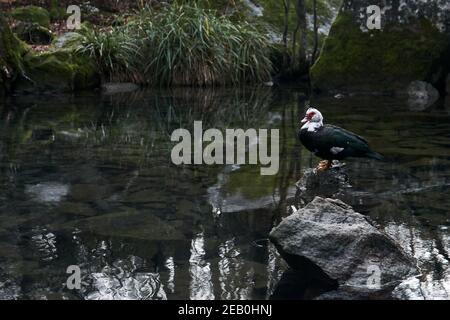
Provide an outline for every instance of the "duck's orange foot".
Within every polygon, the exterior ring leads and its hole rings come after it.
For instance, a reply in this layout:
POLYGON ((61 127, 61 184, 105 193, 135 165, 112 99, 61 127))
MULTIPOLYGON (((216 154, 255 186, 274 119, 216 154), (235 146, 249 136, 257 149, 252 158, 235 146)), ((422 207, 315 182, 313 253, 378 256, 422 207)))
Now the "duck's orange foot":
POLYGON ((320 161, 316 168, 317 171, 325 171, 332 167, 332 162, 327 160, 322 160, 324 161, 320 161))

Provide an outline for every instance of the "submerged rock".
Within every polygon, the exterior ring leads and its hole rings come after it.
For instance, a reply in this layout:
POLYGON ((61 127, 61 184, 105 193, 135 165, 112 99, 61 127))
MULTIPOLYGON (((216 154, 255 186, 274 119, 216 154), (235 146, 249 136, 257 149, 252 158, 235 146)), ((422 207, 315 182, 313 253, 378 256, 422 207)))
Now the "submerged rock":
POLYGON ((103 93, 108 94, 114 94, 119 93, 132 92, 138 90, 140 87, 136 84, 132 83, 128 83, 110 82, 111 83, 106 83, 102 84, 102 87, 103 93))
POLYGON ((450 46, 449 33, 450 9, 445 1, 418 1, 400 2, 392 0, 356 0, 354 1, 345 1, 331 29, 320 56, 311 70, 311 79, 313 87, 317 90, 332 92, 360 92, 381 93, 406 92, 409 83, 416 80, 427 81, 440 90, 444 88, 445 77, 449 70, 448 57, 450 46), (378 5, 381 10, 381 29, 368 29, 368 21, 371 14, 367 14, 366 8, 371 5, 378 5))
POLYGON ((35 201, 43 203, 56 203, 61 201, 68 194, 70 189, 69 185, 57 182, 43 182, 34 185, 30 185, 26 186, 25 193, 29 195, 35 201))
POLYGON ((362 297, 384 293, 388 294, 403 280, 418 273, 413 259, 408 256, 395 241, 386 234, 380 231, 364 216, 356 212, 349 206, 339 200, 317 197, 310 203, 285 219, 271 231, 269 238, 275 245, 282 256, 291 267, 302 272, 307 276, 311 275, 330 285, 335 281, 338 292, 330 295, 330 299, 338 297, 342 291, 349 297, 362 297))
POLYGON ((409 95, 408 103, 410 110, 416 111, 420 111, 424 110, 434 104, 439 98, 439 92, 429 83, 422 81, 413 81, 408 87, 408 97, 409 95))

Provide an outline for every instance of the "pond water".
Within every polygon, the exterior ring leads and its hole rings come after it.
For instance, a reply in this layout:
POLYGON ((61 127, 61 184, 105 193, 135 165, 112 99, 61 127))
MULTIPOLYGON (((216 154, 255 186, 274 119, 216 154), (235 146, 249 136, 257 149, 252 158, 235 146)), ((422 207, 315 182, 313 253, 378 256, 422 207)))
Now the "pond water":
MULTIPOLYGON (((305 103, 305 93, 286 89, 248 89, 235 90, 200 90, 142 91, 124 94, 103 95, 98 92, 73 95, 15 96, 0 104, 0 299, 270 299, 287 266, 266 239, 269 231, 286 211, 286 205, 295 193, 295 183, 306 169, 315 166, 318 160, 299 145, 296 134, 305 103), (170 141, 171 132, 179 127, 192 129, 194 120, 203 120, 203 128, 280 128, 280 170, 276 176, 261 176, 259 165, 173 165, 169 156, 175 143, 170 141), (79 266, 82 278, 81 290, 69 290, 66 286, 69 265, 79 266)), ((315 98, 310 102, 321 110, 327 122, 342 126, 366 137, 374 149, 386 156, 389 161, 348 160, 346 168, 354 193, 352 204, 360 212, 368 215, 400 242, 404 249, 418 259, 422 276, 405 284, 397 294, 401 298, 450 299, 450 196, 450 111, 438 104, 422 111, 411 107, 404 98, 363 97, 315 98)), ((294 298, 288 289, 282 298, 294 298)))

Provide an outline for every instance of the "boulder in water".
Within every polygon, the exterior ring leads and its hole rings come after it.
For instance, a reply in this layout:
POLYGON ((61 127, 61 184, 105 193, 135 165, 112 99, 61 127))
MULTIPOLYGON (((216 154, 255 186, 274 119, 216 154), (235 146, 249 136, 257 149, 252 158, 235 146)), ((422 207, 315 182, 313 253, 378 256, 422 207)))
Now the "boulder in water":
POLYGON ((439 94, 438 90, 434 88, 431 84, 423 81, 412 81, 408 87, 408 97, 409 95, 408 103, 410 110, 416 111, 420 111, 424 110, 434 104, 439 98, 439 94))
POLYGON ((413 259, 407 255, 395 241, 386 234, 378 230, 370 220, 361 214, 354 211, 351 207, 339 200, 317 197, 300 210, 284 219, 280 224, 271 231, 269 238, 275 245, 282 256, 291 267, 302 272, 307 276, 311 275, 325 283, 332 284, 334 280, 337 288, 353 297, 378 294, 382 292, 390 292, 403 280, 418 273, 413 259))

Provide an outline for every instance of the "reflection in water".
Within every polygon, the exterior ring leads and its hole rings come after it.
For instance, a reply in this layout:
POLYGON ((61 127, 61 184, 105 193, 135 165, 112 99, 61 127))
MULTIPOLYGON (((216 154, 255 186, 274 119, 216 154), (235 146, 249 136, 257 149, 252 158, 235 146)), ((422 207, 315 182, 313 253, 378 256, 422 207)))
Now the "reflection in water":
POLYGON ((220 273, 219 279, 221 290, 221 299, 226 300, 245 300, 250 299, 253 285, 254 271, 252 267, 247 270, 238 248, 236 248, 235 239, 230 239, 219 245, 218 249, 220 259, 218 263, 219 275, 220 273))
POLYGON ((281 260, 280 256, 274 245, 272 243, 268 243, 268 253, 267 274, 268 274, 267 281, 267 289, 266 300, 272 295, 286 268, 283 260, 281 260))
MULTIPOLYGON (((282 277, 289 283, 293 279, 303 287, 306 279, 284 273, 286 266, 272 245, 257 246, 286 211, 286 206, 295 191, 293 187, 305 168, 311 167, 317 161, 301 148, 297 140, 298 121, 304 106, 298 92, 263 88, 238 90, 174 90, 166 92, 137 91, 130 94, 106 96, 90 95, 39 97, 31 96, 15 97, 0 106, 0 298, 63 299, 263 299, 273 296, 277 284, 282 277), (175 166, 170 163, 171 133, 176 128, 191 128, 194 120, 202 120, 205 128, 275 128, 280 129, 280 170, 277 176, 260 176, 259 166, 175 166), (70 265, 80 265, 83 277, 82 291, 69 291, 63 285, 67 279, 66 269, 70 265)), ((410 110, 407 101, 385 97, 347 97, 343 99, 322 98, 312 101, 324 114, 327 121, 364 135, 374 148, 389 159, 384 163, 348 160, 346 168, 352 187, 350 203, 359 211, 368 215, 401 243, 402 247, 417 258, 423 275, 404 284, 396 293, 399 298, 449 299, 450 192, 450 113, 433 105, 424 112, 410 110)), ((298 298, 298 287, 290 286, 290 298, 298 298)))
POLYGON ((175 289, 175 270, 174 259, 173 257, 169 257, 166 261, 165 263, 165 267, 169 270, 169 276, 167 282, 167 291, 170 293, 174 293, 175 289))
POLYGON ((58 258, 56 243, 56 236, 52 232, 48 232, 44 229, 40 230, 39 228, 34 228, 32 232, 36 234, 31 237, 31 238, 35 245, 39 253, 40 257, 43 261, 48 261, 53 260, 58 258))
POLYGON ((404 224, 397 224, 389 223, 385 228, 386 232, 397 239, 405 250, 417 259, 419 268, 422 272, 422 277, 414 277, 403 283, 396 291, 396 297, 404 299, 450 299, 450 279, 449 262, 450 236, 446 233, 442 233, 438 231, 433 235, 427 235, 417 229, 404 224), (431 236, 435 238, 427 238, 431 236))
POLYGON ((214 294, 213 285, 211 281, 211 270, 210 263, 206 262, 205 255, 204 242, 204 238, 203 233, 198 233, 191 243, 191 254, 189 259, 190 267, 189 269, 191 277, 190 284, 190 300, 210 300, 214 299, 214 294))
POLYGON ((86 295, 86 299, 91 300, 146 300, 150 299, 163 300, 167 299, 166 295, 164 291, 158 274, 152 273, 137 272, 136 269, 142 262, 140 258, 132 256, 126 261, 120 260, 115 261, 112 266, 107 266, 103 268, 102 272, 98 273, 94 273, 90 275, 92 287, 86 295))

